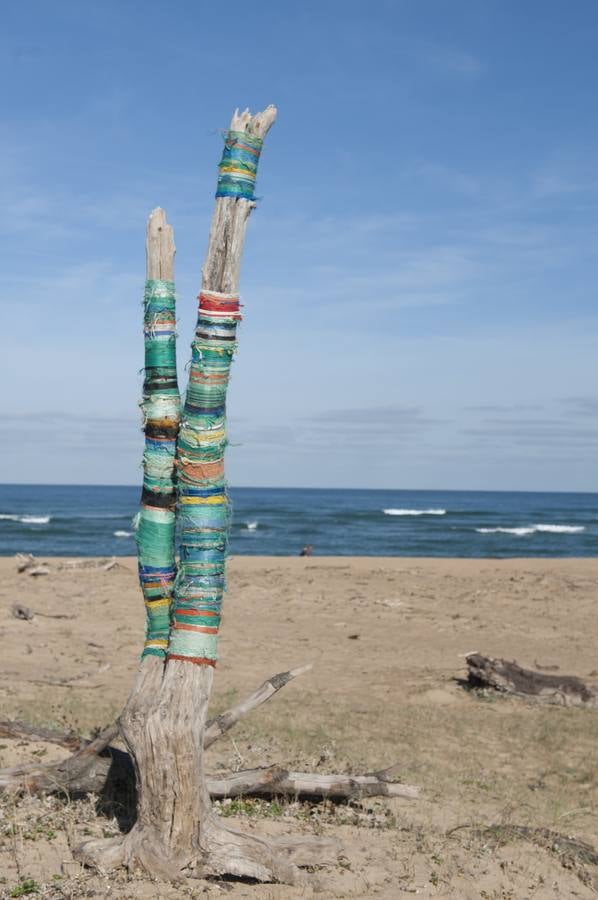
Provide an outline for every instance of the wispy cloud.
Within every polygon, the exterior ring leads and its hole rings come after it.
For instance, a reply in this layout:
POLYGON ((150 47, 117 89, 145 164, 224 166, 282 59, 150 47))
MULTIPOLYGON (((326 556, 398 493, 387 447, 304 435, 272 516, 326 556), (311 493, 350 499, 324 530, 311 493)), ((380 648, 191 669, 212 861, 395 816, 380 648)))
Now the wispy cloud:
POLYGON ((0 422, 0 434, 3 450, 15 450, 37 454, 40 440, 45 452, 60 453, 61 451, 74 449, 94 451, 101 450, 122 454, 142 447, 143 439, 141 428, 141 416, 131 415, 127 417, 88 416, 59 411, 53 412, 43 411, 38 413, 16 414, 4 416, 0 422))

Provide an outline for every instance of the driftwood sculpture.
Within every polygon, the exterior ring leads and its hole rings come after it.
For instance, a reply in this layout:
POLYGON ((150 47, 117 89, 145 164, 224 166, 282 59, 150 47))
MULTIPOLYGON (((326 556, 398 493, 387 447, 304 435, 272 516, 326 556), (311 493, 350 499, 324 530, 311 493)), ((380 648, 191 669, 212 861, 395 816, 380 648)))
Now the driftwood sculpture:
POLYGON ((521 667, 515 662, 483 656, 477 653, 468 655, 466 659, 468 667, 468 684, 475 688, 491 688, 503 693, 543 703, 590 708, 598 708, 598 683, 585 682, 575 676, 555 674, 547 674, 521 667))
MULTIPOLYGON (((276 675, 249 698, 210 723, 206 718, 216 660, 230 511, 224 476, 226 391, 240 313, 238 282, 246 225, 255 204, 253 190, 262 143, 277 115, 273 106, 256 115, 235 112, 226 136, 204 270, 186 399, 181 409, 175 358, 174 236, 162 209, 153 211, 147 228, 147 275, 144 306, 145 368, 143 403, 145 426, 144 480, 138 526, 139 575, 147 613, 146 639, 136 682, 118 723, 55 766, 23 766, 0 772, 0 788, 77 792, 101 790, 116 767, 123 779, 136 778, 137 818, 132 830, 116 838, 87 841, 75 853, 80 861, 105 871, 123 865, 169 880, 225 874, 292 883, 305 880, 297 865, 318 865, 337 855, 337 843, 318 838, 266 839, 232 830, 215 813, 209 799, 243 793, 348 797, 373 795, 415 797, 417 788, 392 783, 392 771, 357 777, 312 775, 271 767, 213 779, 204 772, 204 748, 303 670, 276 675), (120 731, 129 753, 108 747, 120 731), (175 553, 175 531, 179 531, 177 560, 175 553)), ((3 723, 4 734, 19 728, 18 723, 3 723)), ((64 745, 72 747, 73 735, 64 735, 64 745)))

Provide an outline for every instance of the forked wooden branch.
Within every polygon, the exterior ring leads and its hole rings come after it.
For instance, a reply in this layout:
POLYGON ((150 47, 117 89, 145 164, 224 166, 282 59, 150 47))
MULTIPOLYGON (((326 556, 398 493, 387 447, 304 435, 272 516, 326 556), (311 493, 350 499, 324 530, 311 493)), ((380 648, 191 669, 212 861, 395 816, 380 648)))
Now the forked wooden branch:
POLYGON ((586 708, 598 708, 598 684, 594 682, 586 682, 575 676, 547 674, 521 667, 517 663, 502 659, 487 657, 476 653, 466 656, 469 685, 475 688, 491 688, 503 693, 543 703, 586 708))

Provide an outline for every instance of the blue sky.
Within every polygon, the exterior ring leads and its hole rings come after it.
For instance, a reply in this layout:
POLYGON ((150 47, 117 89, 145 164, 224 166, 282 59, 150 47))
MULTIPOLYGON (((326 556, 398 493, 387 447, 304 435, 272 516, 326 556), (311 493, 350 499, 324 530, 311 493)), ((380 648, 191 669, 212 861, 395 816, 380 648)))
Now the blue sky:
POLYGON ((259 206, 250 221, 241 281, 245 315, 230 393, 229 478, 233 484, 467 489, 596 490, 597 412, 598 159, 595 99, 598 87, 598 6, 592 2, 491 0, 340 2, 196 2, 27 0, 2 4, 0 39, 2 79, 0 173, 4 380, 1 456, 2 482, 138 483, 142 446, 138 408, 143 360, 141 325, 145 222, 150 209, 161 204, 176 229, 180 372, 188 359, 200 270, 206 245, 223 130, 234 107, 278 105, 280 117, 268 137, 258 175, 259 206))

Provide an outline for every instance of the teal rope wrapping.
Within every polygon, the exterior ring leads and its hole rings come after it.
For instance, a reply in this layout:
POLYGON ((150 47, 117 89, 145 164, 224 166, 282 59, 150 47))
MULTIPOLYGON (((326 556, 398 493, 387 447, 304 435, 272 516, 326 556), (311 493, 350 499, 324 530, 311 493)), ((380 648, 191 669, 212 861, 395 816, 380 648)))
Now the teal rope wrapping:
POLYGON ((224 451, 227 443, 225 409, 230 368, 236 345, 236 329, 240 317, 238 296, 204 291, 200 295, 199 309, 186 397, 177 450, 177 515, 180 527, 179 568, 175 585, 168 659, 179 659, 203 665, 215 665, 222 598, 225 587, 225 566, 231 510, 224 474, 224 451))
POLYGON ((144 310, 145 363, 142 408, 144 414, 145 446, 143 458, 143 485, 137 535, 139 577, 146 608, 146 637, 142 657, 150 655, 165 658, 170 625, 170 607, 176 574, 175 551, 176 502, 175 479, 176 444, 180 419, 180 398, 177 379, 176 352, 175 288, 173 282, 161 280, 148 280, 145 285, 144 310))
POLYGON ((230 197, 238 199, 254 200, 254 191, 258 164, 263 142, 260 138, 244 132, 232 131, 227 132, 225 139, 225 144, 219 170, 216 198, 225 197, 230 197))

